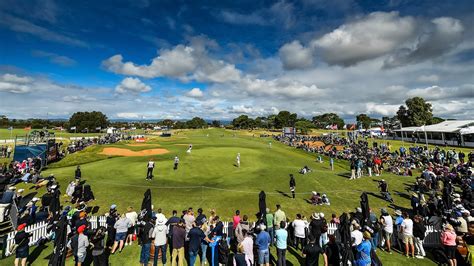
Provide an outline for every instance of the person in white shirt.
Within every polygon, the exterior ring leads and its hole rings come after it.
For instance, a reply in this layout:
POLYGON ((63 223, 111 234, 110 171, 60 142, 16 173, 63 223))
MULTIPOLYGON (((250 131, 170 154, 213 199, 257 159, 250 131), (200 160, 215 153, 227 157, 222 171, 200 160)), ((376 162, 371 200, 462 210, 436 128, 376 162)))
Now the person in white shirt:
POLYGON ((307 222, 303 220, 301 214, 297 214, 296 217, 296 218, 292 223, 292 225, 294 229, 295 244, 295 248, 298 249, 299 243, 301 243, 301 247, 302 251, 304 249, 305 235, 305 230, 307 227, 307 222))
POLYGON ((391 242, 393 231, 393 218, 390 216, 385 208, 382 208, 381 212, 382 214, 380 220, 383 226, 383 235, 382 248, 386 243, 386 251, 390 253, 391 255, 391 242))
POLYGON ((152 265, 158 265, 157 263, 159 255, 159 250, 161 250, 162 258, 162 265, 166 265, 167 260, 166 256, 167 242, 167 235, 169 230, 167 225, 166 224, 167 220, 164 217, 164 215, 160 216, 157 215, 156 224, 153 231, 152 236, 154 239, 155 250, 154 253, 154 264, 152 265))
POLYGON ((360 228, 361 227, 357 224, 355 224, 353 225, 354 229, 351 233, 351 238, 355 239, 352 245, 354 247, 355 247, 362 243, 363 239, 363 235, 361 231, 359 230, 360 228))
POLYGON ((133 237, 135 233, 135 226, 138 218, 138 214, 134 211, 132 207, 129 207, 126 214, 125 215, 131 222, 132 226, 128 229, 128 233, 127 238, 125 243, 126 247, 128 245, 132 245, 133 241, 133 237))
POLYGON ((404 211, 403 216, 404 219, 401 225, 401 229, 403 236, 403 241, 405 245, 406 256, 409 257, 409 252, 411 249, 411 255, 414 259, 414 252, 413 231, 413 222, 409 217, 408 213, 404 211))
POLYGON ((146 180, 152 180, 153 176, 153 170, 155 166, 154 160, 150 159, 147 165, 147 175, 146 180))
POLYGON ((177 170, 178 169, 179 161, 179 160, 178 156, 175 156, 174 161, 174 168, 172 169, 177 170))
POLYGON ((240 153, 238 153, 236 159, 236 166, 239 167, 240 167, 240 153))

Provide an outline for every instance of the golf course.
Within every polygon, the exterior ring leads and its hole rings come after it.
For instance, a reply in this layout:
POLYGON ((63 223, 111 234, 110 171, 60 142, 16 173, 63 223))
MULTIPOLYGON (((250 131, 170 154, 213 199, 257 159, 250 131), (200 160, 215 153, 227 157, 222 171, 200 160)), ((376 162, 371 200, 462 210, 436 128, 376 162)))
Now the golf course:
MULTIPOLYGON (((385 174, 381 177, 363 177, 357 180, 349 180, 350 173, 348 161, 335 160, 335 170, 331 171, 327 158, 323 158, 323 163, 316 162, 316 155, 292 148, 275 141, 271 137, 261 138, 258 132, 236 131, 221 129, 206 129, 201 130, 174 131, 171 137, 166 138, 149 135, 144 144, 125 141, 110 145, 93 145, 84 150, 67 156, 60 161, 49 165, 47 170, 43 171, 43 175, 53 174, 59 182, 63 194, 69 182, 74 181, 74 171, 77 165, 81 166, 83 178, 87 184, 90 184, 96 199, 88 204, 96 211, 91 215, 103 215, 112 204, 116 204, 119 212, 125 212, 129 205, 139 210, 145 189, 151 189, 154 209, 162 208, 168 217, 173 209, 179 211, 192 207, 196 209, 201 207, 207 215, 213 208, 223 221, 231 221, 234 210, 240 210, 241 215, 247 214, 253 221, 258 210, 258 193, 263 190, 266 194, 267 205, 273 213, 276 204, 280 204, 291 221, 298 212, 309 218, 313 212, 324 212, 328 221, 333 213, 340 215, 344 212, 353 212, 359 203, 361 192, 369 192, 369 205, 379 216, 381 207, 386 207, 392 215, 395 209, 409 208, 410 201, 406 189, 414 182, 415 178, 385 174), (395 203, 390 205, 379 197, 376 180, 385 179, 389 184, 395 203), (332 205, 315 206, 309 203, 312 190, 327 195, 332 205), (150 181, 146 180, 146 166, 149 159, 155 160, 154 178, 150 181), (289 188, 289 174, 296 176, 296 199, 291 199, 289 188), (313 170, 309 173, 303 176, 297 172, 306 165, 313 170), (179 168, 173 171, 174 156, 180 157, 179 168), (241 167, 236 167, 236 156, 239 152, 241 157, 241 167), (190 143, 193 147, 191 153, 186 152, 190 143)), ((110 256, 111 265, 138 265, 140 248, 136 245, 126 247, 122 253, 110 256)), ((52 249, 52 243, 48 243, 46 248, 31 248, 34 260, 31 265, 47 265, 47 259, 52 249)), ((380 249, 378 253, 384 265, 400 265, 415 262, 399 254, 387 255, 380 249)), ((289 247, 287 258, 292 265, 299 265, 302 259, 300 253, 289 247)), ((17 188, 25 188, 26 193, 37 192, 38 197, 45 193, 45 189, 30 189, 30 184, 18 184, 17 188)), ((420 265, 435 265, 428 259, 415 261, 420 265)), ((12 265, 14 255, 4 260, 0 264, 12 265)), ((61 197, 62 205, 66 206, 68 197, 61 197)), ((66 265, 73 265, 73 259, 69 258, 66 265)), ((272 255, 276 257, 274 249, 272 255)))

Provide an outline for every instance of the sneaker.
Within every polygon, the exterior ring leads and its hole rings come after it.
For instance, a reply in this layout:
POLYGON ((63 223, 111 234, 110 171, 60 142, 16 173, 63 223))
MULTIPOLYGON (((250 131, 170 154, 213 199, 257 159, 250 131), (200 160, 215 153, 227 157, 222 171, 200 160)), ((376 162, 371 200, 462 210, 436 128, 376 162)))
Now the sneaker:
POLYGON ((421 259, 423 259, 425 257, 418 255, 417 254, 416 258, 421 259))

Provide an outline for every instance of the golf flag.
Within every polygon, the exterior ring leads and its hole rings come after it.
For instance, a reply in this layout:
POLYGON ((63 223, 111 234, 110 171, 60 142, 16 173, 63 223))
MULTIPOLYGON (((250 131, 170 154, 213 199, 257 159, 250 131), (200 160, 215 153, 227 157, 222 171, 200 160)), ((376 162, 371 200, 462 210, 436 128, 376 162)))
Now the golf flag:
POLYGON ((70 130, 76 130, 76 126, 72 127, 71 126, 70 130))

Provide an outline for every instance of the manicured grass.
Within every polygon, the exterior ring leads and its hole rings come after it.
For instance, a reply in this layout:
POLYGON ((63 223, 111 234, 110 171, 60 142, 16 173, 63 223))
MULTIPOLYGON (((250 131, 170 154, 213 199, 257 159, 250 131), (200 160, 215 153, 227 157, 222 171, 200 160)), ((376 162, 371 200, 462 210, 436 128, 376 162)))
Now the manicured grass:
MULTIPOLYGON (((288 217, 292 220, 298 212, 309 218, 312 212, 324 212, 329 220, 332 213, 339 215, 343 212, 349 212, 359 205, 359 196, 364 191, 371 192, 378 196, 376 177, 348 180, 349 170, 347 161, 336 161, 335 170, 331 172, 327 159, 321 164, 315 161, 316 156, 284 145, 267 138, 254 137, 246 132, 211 129, 203 130, 181 131, 170 138, 155 137, 147 143, 155 143, 171 152, 167 154, 151 156, 157 161, 153 181, 145 181, 146 163, 150 157, 109 157, 97 154, 104 146, 91 147, 50 166, 44 175, 54 173, 60 183, 62 192, 73 178, 75 165, 80 162, 84 178, 91 186, 97 199, 89 205, 101 207, 96 215, 103 215, 112 203, 117 204, 119 212, 124 212, 129 205, 139 210, 144 191, 150 187, 155 208, 162 208, 167 216, 174 209, 180 211, 189 207, 202 207, 207 214, 210 209, 215 209, 222 220, 230 220, 236 208, 253 219, 258 210, 258 193, 263 189, 267 194, 267 205, 274 211, 276 204, 281 204, 288 217), (312 190, 327 194, 331 202, 331 206, 313 206, 307 202, 312 190), (295 174, 297 199, 289 199, 289 173, 295 174), (306 164, 314 171, 306 175, 298 175, 298 170, 306 164), (181 158, 178 171, 173 171, 173 159, 176 154, 181 158), (241 153, 241 168, 234 166, 237 153, 241 153), (185 153, 190 143, 194 144, 192 154, 185 153), (273 144, 271 148, 267 145, 271 140, 273 144)), ((415 181, 413 177, 404 177, 385 174, 383 178, 389 182, 395 203, 391 208, 409 208, 409 202, 406 187, 415 181)), ((134 247, 126 249, 122 254, 112 256, 112 265, 138 265, 139 250, 134 247)), ((413 264, 414 260, 395 254, 389 256, 381 253, 381 258, 385 265, 401 265, 406 262, 413 264)), ((369 195, 370 207, 378 213, 381 207, 387 207, 387 203, 376 196, 369 195)), ((121 143, 107 146, 139 150, 150 149, 146 146, 134 147, 121 143)), ((49 253, 47 248, 33 265, 46 265, 44 258, 49 253)), ((287 259, 299 266, 297 258, 291 251, 287 259)), ((434 265, 428 260, 415 260, 419 265, 434 265)), ((44 189, 40 189, 39 195, 44 194, 44 189)), ((19 187, 30 187, 19 183, 19 187)))

